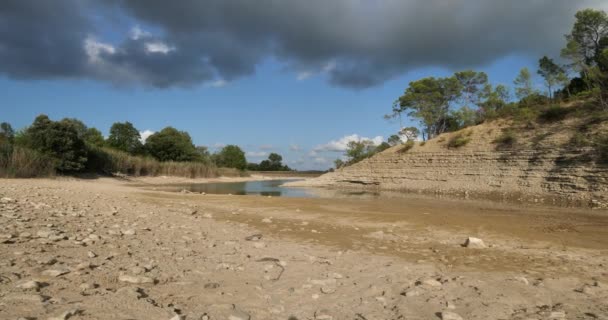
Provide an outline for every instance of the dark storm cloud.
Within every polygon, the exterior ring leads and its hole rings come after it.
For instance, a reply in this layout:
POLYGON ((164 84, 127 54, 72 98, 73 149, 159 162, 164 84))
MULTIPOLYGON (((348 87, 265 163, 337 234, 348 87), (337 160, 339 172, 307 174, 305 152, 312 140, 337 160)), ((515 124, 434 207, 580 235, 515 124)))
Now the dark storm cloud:
POLYGON ((573 21, 573 13, 584 7, 608 9, 607 1, 597 0, 383 0, 308 0, 304 1, 274 0, 183 0, 179 1, 151 0, 52 1, 18 0, 3 0, 0 4, 0 72, 19 78, 45 78, 61 76, 81 76, 121 83, 139 83, 158 87, 185 86, 221 79, 230 80, 253 74, 257 65, 266 58, 274 57, 284 62, 292 70, 309 74, 325 72, 333 84, 356 88, 366 88, 416 68, 434 66, 456 69, 482 66, 508 54, 527 54, 535 57, 545 54, 556 56, 573 21), (97 32, 103 29, 103 24, 91 18, 101 6, 120 12, 136 23, 156 29, 156 33, 129 37, 125 29, 125 39, 113 42, 102 39, 97 32))

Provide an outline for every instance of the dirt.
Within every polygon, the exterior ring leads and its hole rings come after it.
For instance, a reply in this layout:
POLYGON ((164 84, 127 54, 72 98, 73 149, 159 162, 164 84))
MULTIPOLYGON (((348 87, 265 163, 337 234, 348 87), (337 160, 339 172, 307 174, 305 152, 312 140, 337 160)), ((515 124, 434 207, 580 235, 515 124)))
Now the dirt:
POLYGON ((399 199, 371 198, 367 199, 331 198, 308 199, 171 193, 141 189, 141 185, 183 182, 170 178, 123 180, 106 178, 87 180, 57 178, 52 180, 0 180, 0 319, 359 319, 608 319, 608 211, 514 205, 413 196, 399 199), (486 248, 475 249, 462 246, 469 237, 481 238, 486 248))

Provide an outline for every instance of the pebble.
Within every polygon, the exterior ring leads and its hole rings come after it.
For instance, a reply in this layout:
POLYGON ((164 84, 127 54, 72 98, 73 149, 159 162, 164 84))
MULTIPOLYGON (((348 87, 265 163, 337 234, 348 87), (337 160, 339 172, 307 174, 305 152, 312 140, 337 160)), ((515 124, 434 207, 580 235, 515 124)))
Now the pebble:
POLYGON ((262 219, 263 224, 264 223, 268 223, 268 224, 272 223, 272 219, 268 218, 266 218, 262 219))
POLYGON ((249 314, 241 310, 235 308, 230 314, 228 319, 231 320, 248 320, 251 318, 249 314))
POLYGON ((79 314, 82 311, 78 309, 74 309, 72 310, 67 311, 56 317, 53 317, 47 319, 49 320, 66 320, 75 315, 79 314))
POLYGON ((38 291, 40 287, 40 283, 36 281, 30 280, 31 281, 26 281, 21 283, 17 285, 17 289, 18 288, 26 290, 34 290, 38 291))
POLYGON ((47 276, 53 277, 57 277, 63 275, 64 275, 70 272, 70 270, 66 268, 60 268, 56 269, 48 269, 42 272, 42 275, 47 276))

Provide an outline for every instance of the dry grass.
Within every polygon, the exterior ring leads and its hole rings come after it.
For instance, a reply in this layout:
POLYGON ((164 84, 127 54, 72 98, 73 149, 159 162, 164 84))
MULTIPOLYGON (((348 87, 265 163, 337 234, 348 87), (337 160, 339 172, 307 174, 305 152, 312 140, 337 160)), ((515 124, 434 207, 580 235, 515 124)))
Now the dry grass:
POLYGON ((160 162, 150 157, 132 156, 126 153, 106 148, 92 148, 89 153, 89 158, 88 169, 92 171, 113 174, 119 173, 134 176, 172 176, 194 178, 208 178, 222 176, 240 176, 244 174, 238 170, 229 168, 219 168, 214 165, 200 162, 160 162))
POLYGON ((21 147, 15 147, 9 152, 7 149, 0 157, 0 177, 9 178, 25 178, 44 177, 55 176, 55 166, 56 164, 54 160, 33 150, 21 147))

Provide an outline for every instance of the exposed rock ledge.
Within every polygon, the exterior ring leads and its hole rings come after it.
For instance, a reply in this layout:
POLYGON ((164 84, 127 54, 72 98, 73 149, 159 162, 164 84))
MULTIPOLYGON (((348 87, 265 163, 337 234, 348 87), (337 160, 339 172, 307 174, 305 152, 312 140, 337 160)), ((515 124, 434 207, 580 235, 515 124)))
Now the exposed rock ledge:
POLYGON ((596 165, 593 161, 579 161, 590 151, 583 149, 566 151, 562 149, 542 150, 489 151, 473 146, 468 146, 462 150, 451 150, 427 144, 427 146, 418 146, 405 153, 398 152, 400 147, 395 147, 356 164, 310 180, 288 183, 289 186, 395 190, 420 193, 439 194, 450 194, 467 197, 513 200, 528 202, 541 202, 549 204, 600 207, 608 207, 608 167, 596 165))

